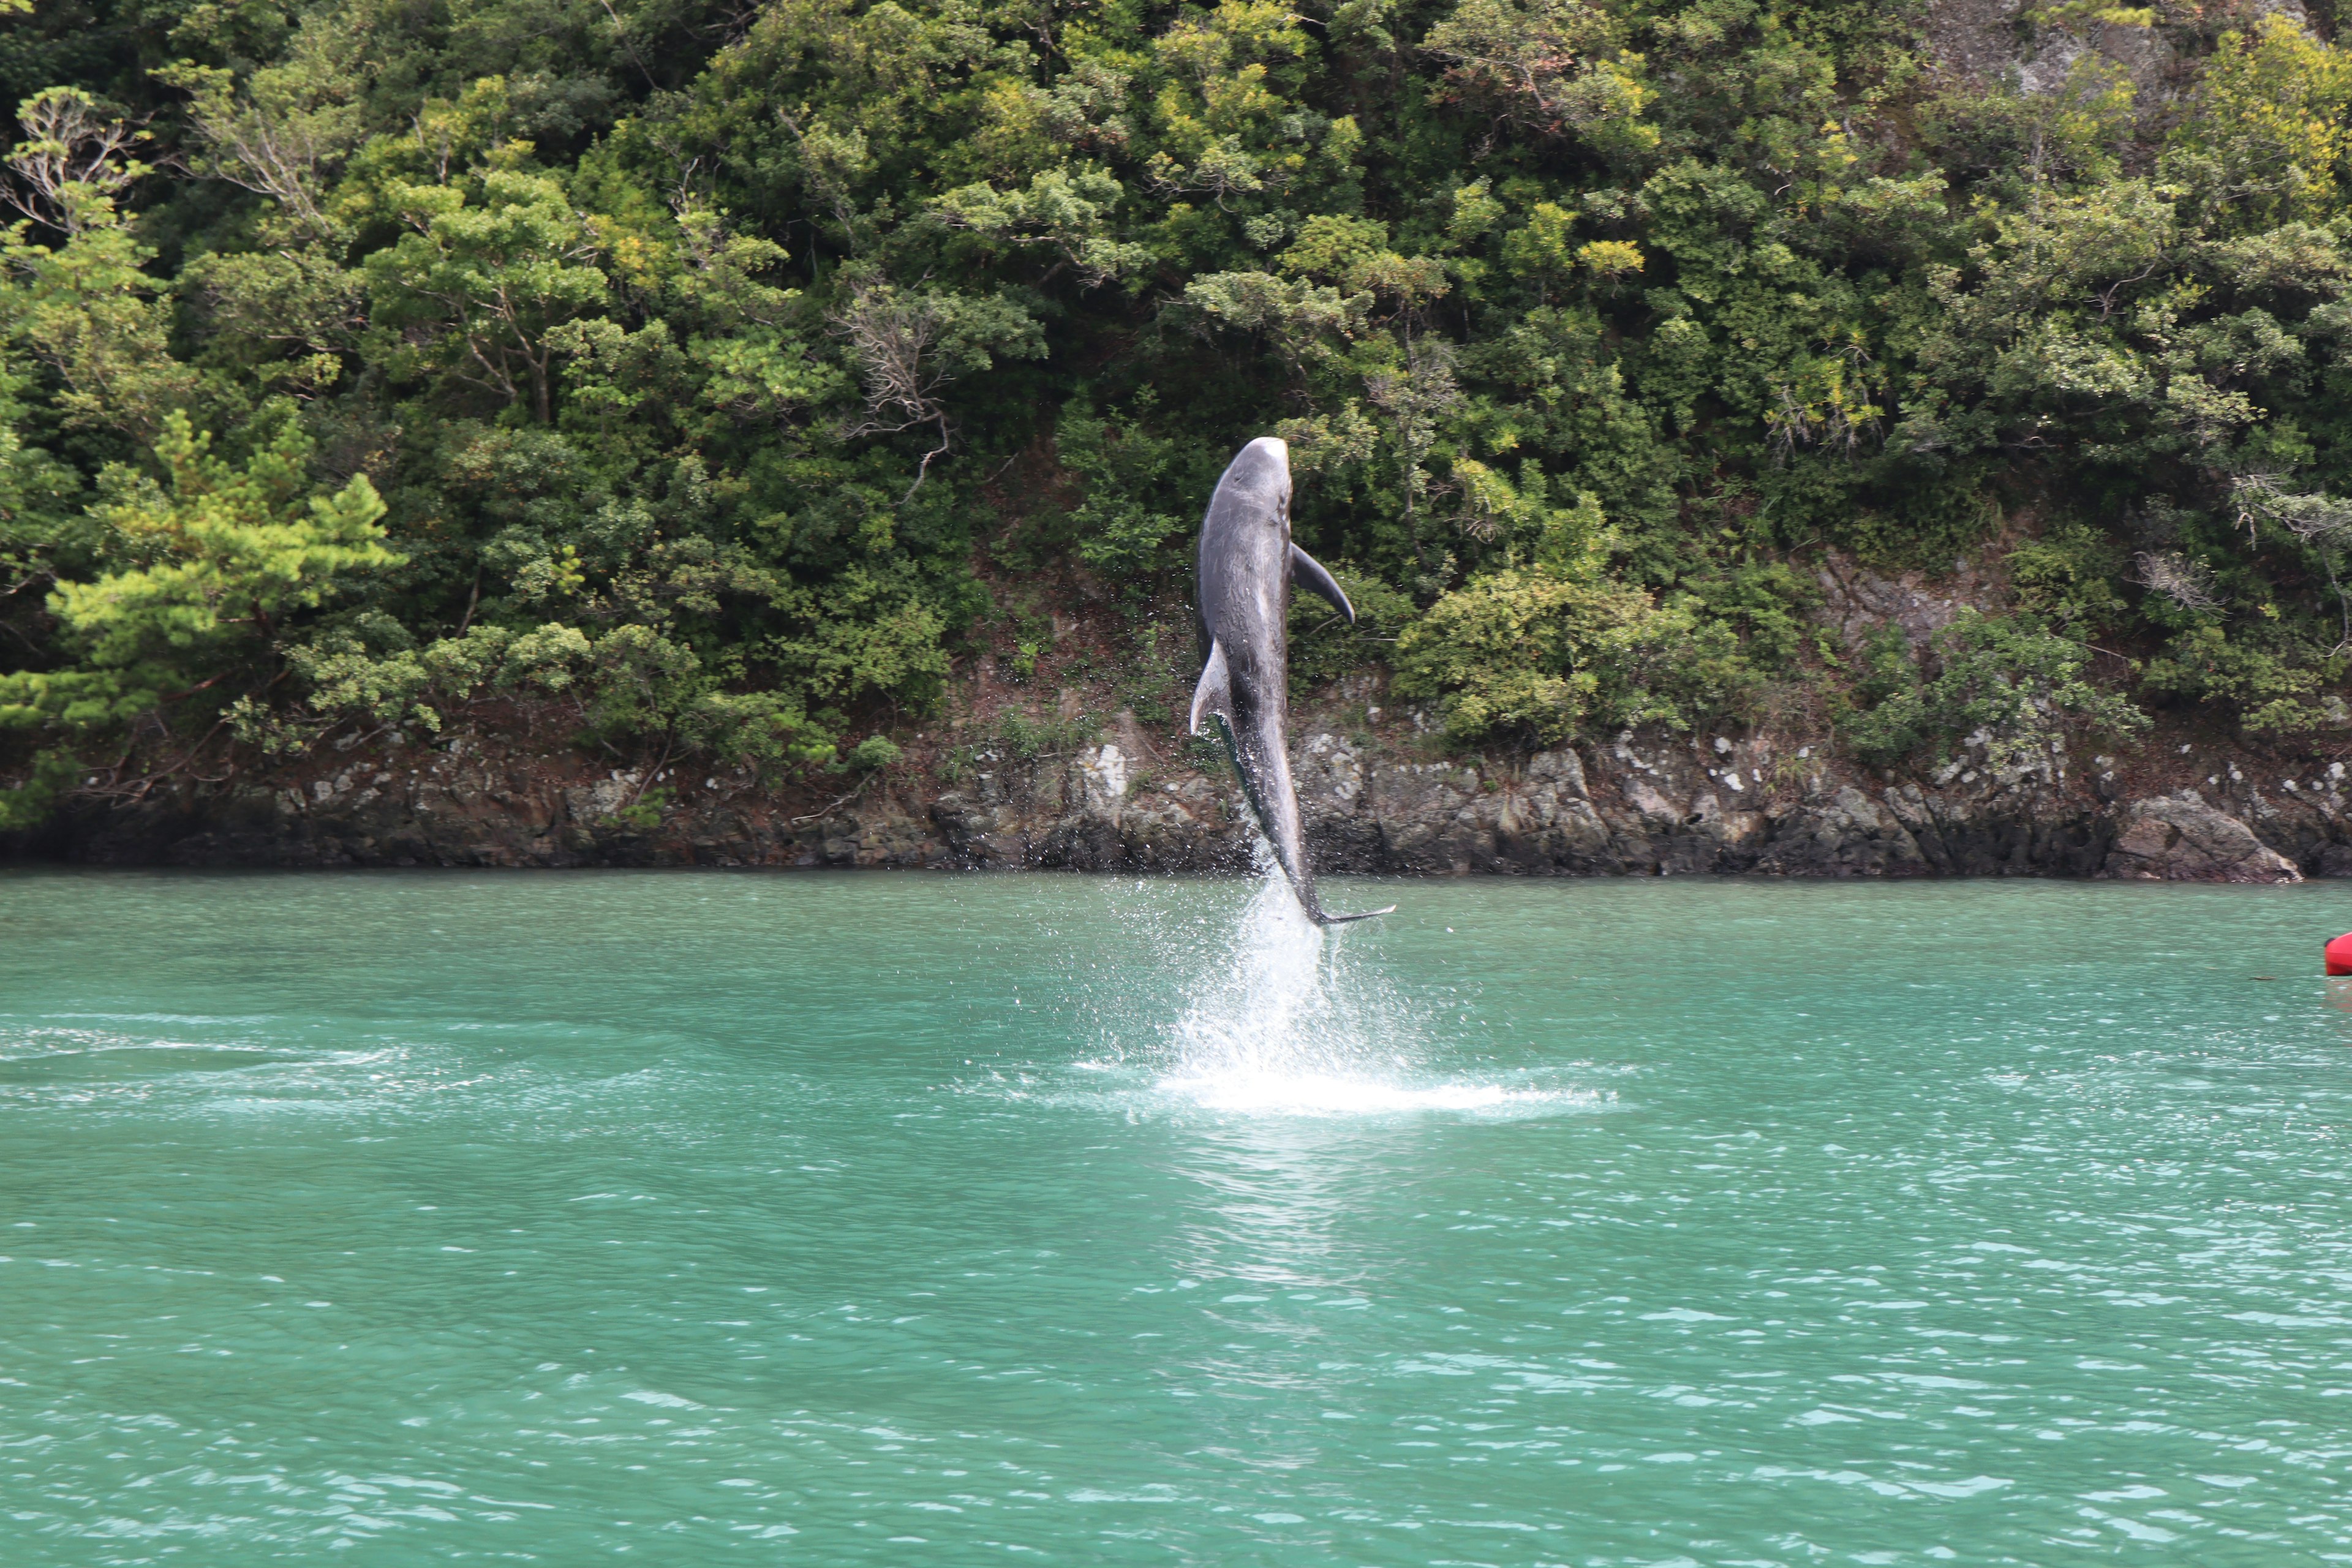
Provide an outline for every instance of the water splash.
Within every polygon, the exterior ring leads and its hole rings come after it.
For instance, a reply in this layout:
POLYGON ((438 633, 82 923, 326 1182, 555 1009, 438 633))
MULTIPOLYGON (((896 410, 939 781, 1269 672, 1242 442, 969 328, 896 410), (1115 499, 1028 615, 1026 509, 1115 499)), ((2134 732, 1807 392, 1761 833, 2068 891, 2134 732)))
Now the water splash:
POLYGON ((1377 975, 1363 973, 1349 963, 1344 935, 1334 940, 1309 921, 1283 878, 1262 874, 1248 901, 1191 983, 1181 1013, 1166 1027, 1166 1047, 1183 1072, 1228 1078, 1307 1072, 1355 1072, 1383 1055, 1394 1058, 1414 1033, 1401 999, 1389 994, 1377 975))
POLYGON ((1493 1115, 1541 1114, 1598 1096, 1439 1075, 1433 1060, 1460 1048, 1438 1026, 1438 1013, 1401 993, 1376 960, 1377 936, 1363 926, 1324 931, 1311 923, 1262 841, 1255 889, 1223 940, 1202 956, 1177 1017, 1162 1026, 1155 1090, 1205 1109, 1228 1113, 1298 1116, 1349 1116, 1444 1111, 1493 1115))

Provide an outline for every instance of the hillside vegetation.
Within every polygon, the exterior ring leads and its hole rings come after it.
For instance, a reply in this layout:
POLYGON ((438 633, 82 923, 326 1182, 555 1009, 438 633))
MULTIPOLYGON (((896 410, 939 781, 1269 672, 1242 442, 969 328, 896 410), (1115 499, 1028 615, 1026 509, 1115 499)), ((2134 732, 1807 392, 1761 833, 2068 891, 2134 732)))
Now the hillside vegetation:
POLYGON ((0 0, 0 98, 22 103, 0 264, 0 826, 26 826, 75 793, 117 794, 363 733, 529 721, 548 745, 755 765, 774 775, 887 767, 982 645, 1031 674, 1061 604, 1109 605, 1139 706, 1190 677, 1189 547, 1200 504, 1237 443, 1273 431, 1292 446, 1301 542, 1339 571, 1365 614, 1353 634, 1301 606, 1300 681, 1379 661, 1456 744, 1506 747, 1645 723, 1780 724, 1887 765, 1980 736, 2030 749, 2080 731, 2121 744, 2168 708, 2264 743, 2337 748, 2352 627, 2352 68, 2324 10, 2028 4, 2009 66, 1964 73, 1936 49, 1937 7, 1877 0, 1351 0, 1202 5, 1075 0, 0 0), (1896 632, 1853 647, 1822 627, 1817 561, 1944 570, 1986 562, 2008 596, 1916 647, 1896 632))

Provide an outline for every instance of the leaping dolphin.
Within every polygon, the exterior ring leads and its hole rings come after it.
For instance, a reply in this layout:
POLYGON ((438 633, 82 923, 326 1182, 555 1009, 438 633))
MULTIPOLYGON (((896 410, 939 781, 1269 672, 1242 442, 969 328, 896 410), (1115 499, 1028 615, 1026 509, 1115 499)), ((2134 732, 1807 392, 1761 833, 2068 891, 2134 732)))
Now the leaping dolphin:
POLYGON ((1204 735, 1203 720, 1215 717, 1247 799, 1308 917, 1321 927, 1391 912, 1395 906, 1362 914, 1329 914, 1321 908, 1305 849, 1300 815, 1286 754, 1286 615, 1294 583, 1330 601, 1352 626, 1356 616, 1344 593, 1326 570, 1291 542, 1291 483, 1285 441, 1261 437, 1245 445, 1221 477, 1206 512, 1199 547, 1196 620, 1205 664, 1191 707, 1190 731, 1204 735))

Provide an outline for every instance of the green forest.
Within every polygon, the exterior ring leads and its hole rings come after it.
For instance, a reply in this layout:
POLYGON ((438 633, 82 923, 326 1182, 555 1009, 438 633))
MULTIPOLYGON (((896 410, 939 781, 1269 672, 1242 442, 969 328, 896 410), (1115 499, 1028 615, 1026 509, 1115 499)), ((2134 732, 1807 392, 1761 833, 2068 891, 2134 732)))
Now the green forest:
POLYGON ((0 271, 0 827, 36 824, 74 795, 290 757, 333 737, 528 723, 546 746, 703 758, 787 777, 889 767, 982 648, 1016 681, 1050 658, 1056 606, 1106 605, 1129 701, 1155 721, 1192 675, 1189 553, 1201 504, 1236 445, 1269 432, 1291 444, 1299 542, 1338 572, 1363 613, 1352 631, 1302 605, 1293 677, 1303 689, 1373 663, 1459 747, 1519 747, 1643 724, 1780 725, 1876 767, 1931 757, 1972 733, 2022 746, 2074 732, 2124 745, 2168 713, 2260 746, 2334 749, 2352 731, 2352 60, 2324 6, 2025 5, 2014 54, 2063 67, 1960 71, 1935 52, 1936 5, 1860 0, 0 0, 0 100, 17 106, 0 271), (1896 631, 1853 647, 1822 627, 1819 561, 1948 572, 1965 556, 1998 572, 2007 596, 1916 647, 1896 631))

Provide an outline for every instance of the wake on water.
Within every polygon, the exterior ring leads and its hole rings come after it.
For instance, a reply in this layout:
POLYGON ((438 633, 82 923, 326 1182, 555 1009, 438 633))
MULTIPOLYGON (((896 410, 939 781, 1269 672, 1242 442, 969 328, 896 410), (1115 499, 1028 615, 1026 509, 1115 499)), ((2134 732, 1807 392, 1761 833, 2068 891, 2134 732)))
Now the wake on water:
POLYGON ((1154 1096, 1214 1111, 1249 1115, 1336 1116, 1450 1112, 1493 1116, 1541 1115, 1598 1103, 1606 1098, 1590 1091, 1540 1088, 1486 1074, 1485 1080, 1436 1071, 1436 1058, 1459 1049, 1440 1026, 1440 1011, 1402 994, 1376 962, 1363 955, 1369 932, 1363 925, 1323 930, 1312 924, 1261 841, 1259 876, 1251 897, 1220 940, 1185 954, 1168 951, 1175 943, 1154 941, 1163 970, 1173 962, 1183 999, 1172 1018, 1106 1017, 1104 1042, 1121 1063, 1150 1072, 1154 1096))

